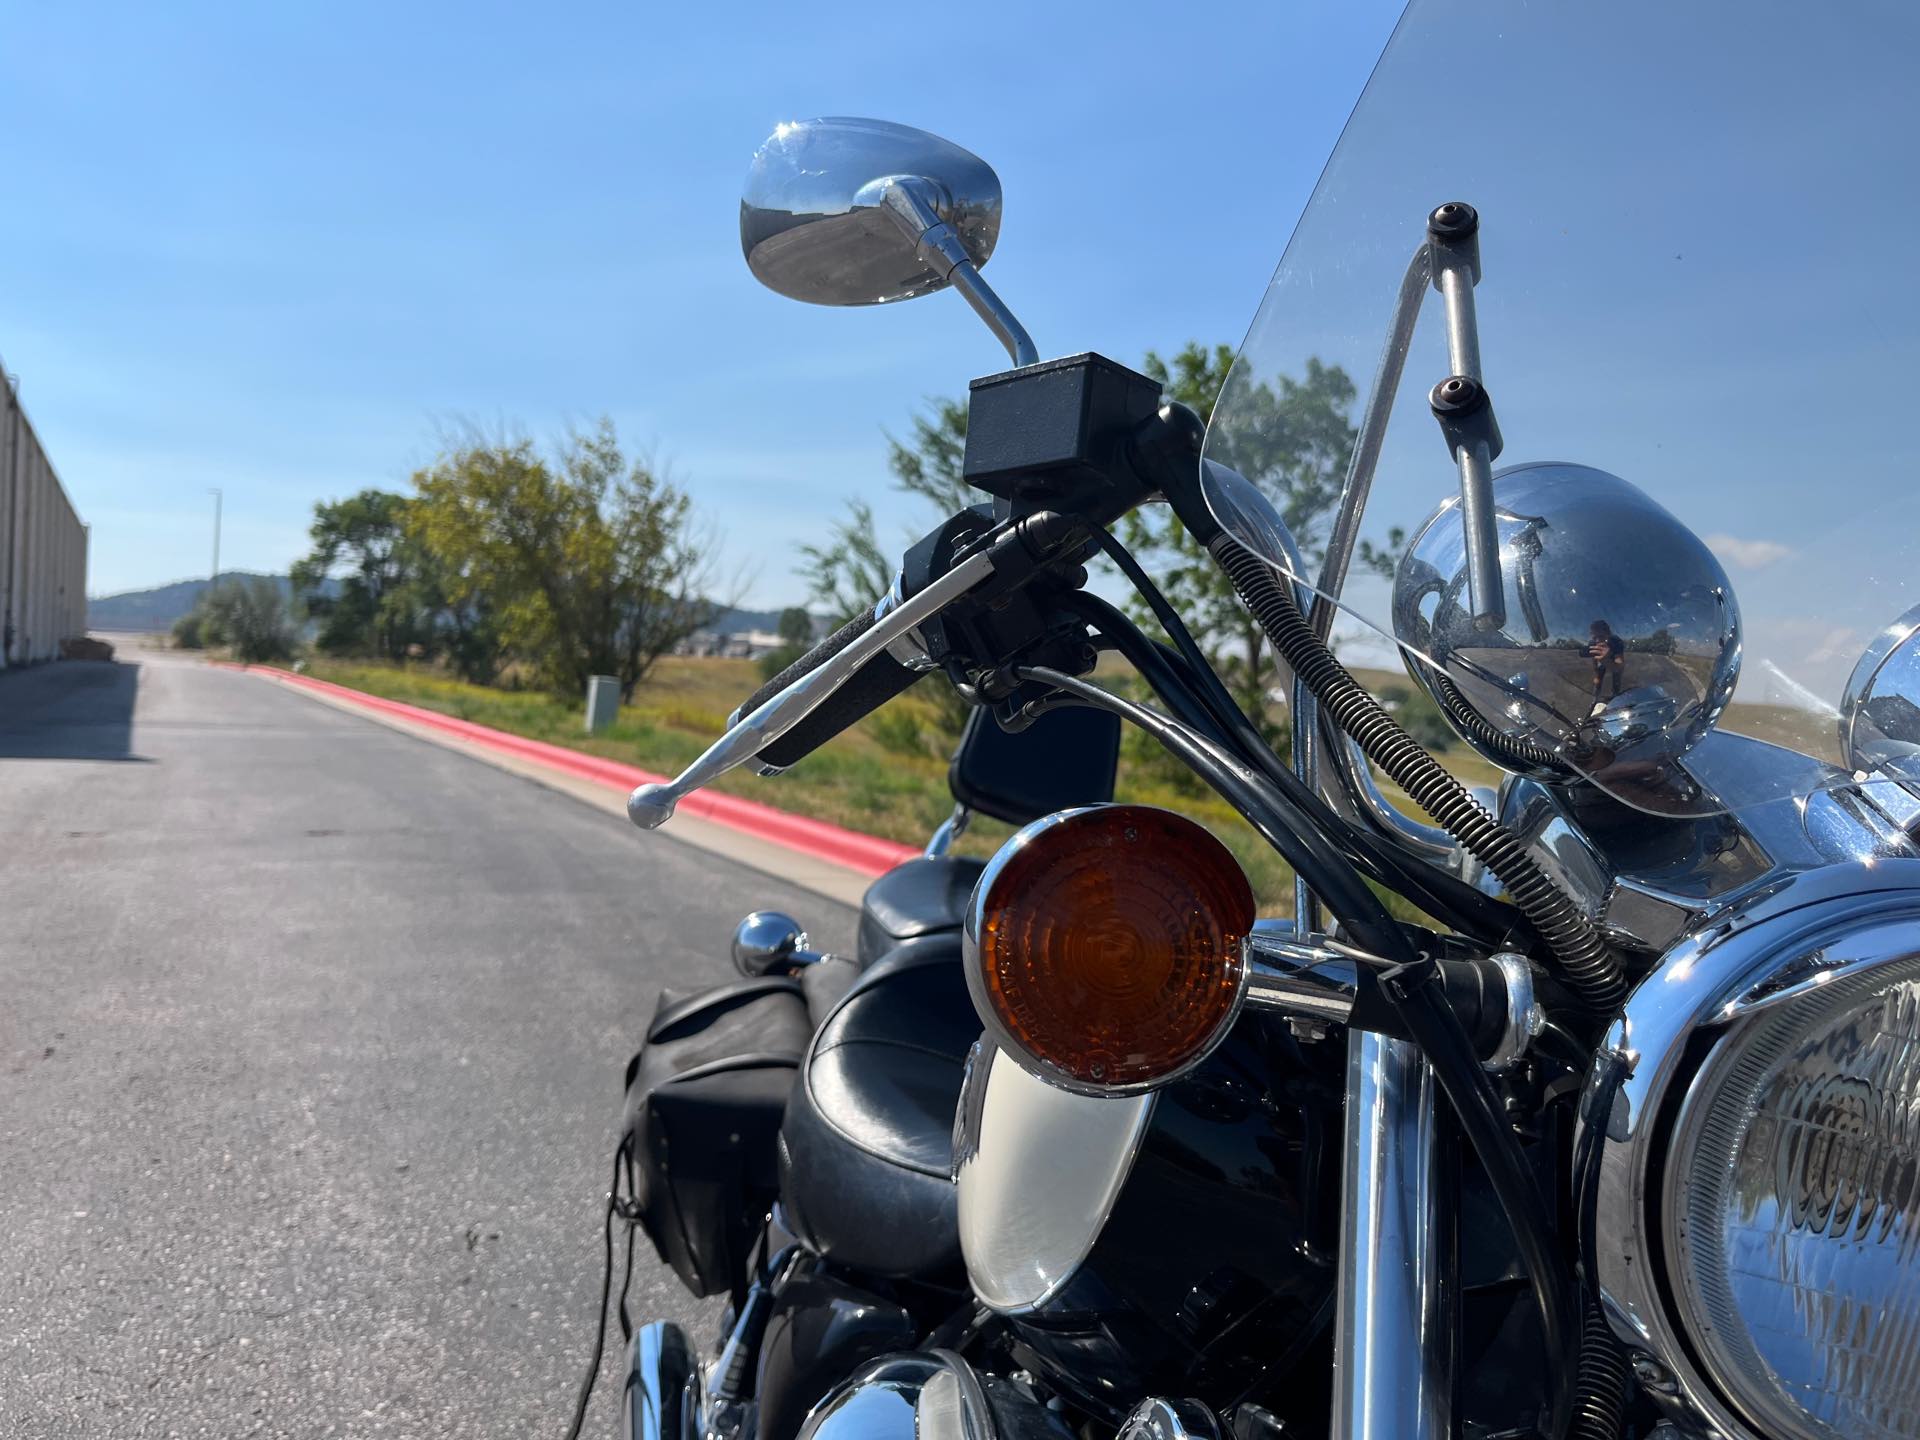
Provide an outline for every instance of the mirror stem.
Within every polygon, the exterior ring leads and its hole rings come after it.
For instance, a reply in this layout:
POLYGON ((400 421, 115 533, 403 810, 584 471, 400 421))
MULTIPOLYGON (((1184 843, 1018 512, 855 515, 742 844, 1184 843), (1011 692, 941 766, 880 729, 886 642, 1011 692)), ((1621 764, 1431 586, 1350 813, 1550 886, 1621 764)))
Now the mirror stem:
POLYGON ((903 177, 887 185, 882 204, 890 218, 914 241, 920 259, 953 285, 1001 342, 1017 367, 1038 363, 1037 349, 1019 320, 982 277, 953 228, 941 219, 933 200, 931 184, 917 177, 903 177))
POLYGON ((1040 358, 1034 343, 1021 323, 979 273, 972 261, 963 259, 949 275, 950 281, 1005 347, 1017 367, 1036 364, 1040 358))

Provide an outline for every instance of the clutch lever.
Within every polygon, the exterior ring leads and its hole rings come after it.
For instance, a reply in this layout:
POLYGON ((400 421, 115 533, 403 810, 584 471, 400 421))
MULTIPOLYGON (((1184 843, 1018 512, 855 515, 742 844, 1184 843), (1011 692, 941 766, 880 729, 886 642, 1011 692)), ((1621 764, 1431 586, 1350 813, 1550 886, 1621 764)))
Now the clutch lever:
POLYGON ((642 785, 633 791, 626 806, 630 820, 641 829, 655 829, 671 818, 679 801, 731 770, 754 758, 818 709, 861 668, 927 620, 995 575, 993 556, 983 551, 961 560, 919 592, 898 603, 880 602, 871 623, 859 634, 729 727, 725 734, 670 782, 642 785))

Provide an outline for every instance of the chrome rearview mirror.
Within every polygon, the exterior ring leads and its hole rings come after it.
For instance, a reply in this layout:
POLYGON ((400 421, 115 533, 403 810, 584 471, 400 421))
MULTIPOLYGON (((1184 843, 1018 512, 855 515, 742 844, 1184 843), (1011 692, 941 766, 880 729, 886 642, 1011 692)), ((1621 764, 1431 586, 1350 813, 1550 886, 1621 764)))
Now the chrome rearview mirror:
POLYGON ((998 239, 1002 192, 995 172, 975 155, 935 135, 889 122, 854 118, 823 118, 780 125, 756 153, 745 184, 740 215, 742 251, 757 280, 779 293, 809 303, 846 306, 880 304, 917 297, 952 285, 961 292, 1021 366, 1039 358, 1026 332, 979 275, 998 239))
POLYGON ((1866 649, 1848 680, 1840 710, 1840 739, 1846 765, 1856 772, 1884 771, 1908 780, 1920 780, 1920 607, 1913 608, 1878 634, 1866 649))

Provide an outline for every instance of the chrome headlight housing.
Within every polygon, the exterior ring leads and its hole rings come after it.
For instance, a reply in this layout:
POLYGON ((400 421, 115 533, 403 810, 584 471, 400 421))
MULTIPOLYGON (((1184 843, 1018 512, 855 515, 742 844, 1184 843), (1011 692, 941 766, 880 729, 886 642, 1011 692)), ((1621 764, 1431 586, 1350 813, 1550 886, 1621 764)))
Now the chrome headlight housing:
POLYGON ((1885 860, 1817 871, 1777 884, 1676 947, 1635 993, 1596 1068, 1582 1120, 1599 1143, 1588 1237, 1606 1309, 1621 1337, 1673 1378, 1673 1392, 1730 1434, 1780 1440, 1890 1440, 1920 1434, 1920 860, 1885 860))

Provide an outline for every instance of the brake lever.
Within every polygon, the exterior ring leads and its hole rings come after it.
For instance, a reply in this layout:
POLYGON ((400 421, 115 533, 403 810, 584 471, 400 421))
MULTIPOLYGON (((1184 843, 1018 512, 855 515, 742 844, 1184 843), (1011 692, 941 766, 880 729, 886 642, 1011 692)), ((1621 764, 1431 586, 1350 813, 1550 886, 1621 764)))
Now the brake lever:
POLYGON ((725 734, 668 783, 642 785, 634 790, 627 801, 627 814, 636 826, 651 831, 671 818, 679 801, 731 770, 751 760, 821 706, 855 671, 947 606, 986 581, 996 572, 992 558, 983 551, 960 561, 918 593, 895 605, 884 601, 873 625, 851 643, 731 725, 725 734))

